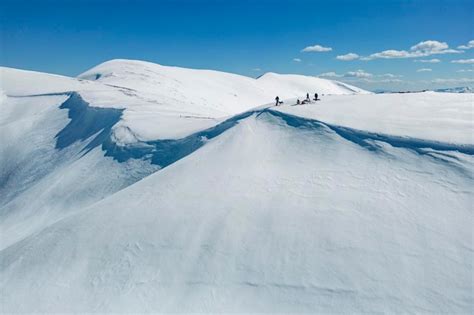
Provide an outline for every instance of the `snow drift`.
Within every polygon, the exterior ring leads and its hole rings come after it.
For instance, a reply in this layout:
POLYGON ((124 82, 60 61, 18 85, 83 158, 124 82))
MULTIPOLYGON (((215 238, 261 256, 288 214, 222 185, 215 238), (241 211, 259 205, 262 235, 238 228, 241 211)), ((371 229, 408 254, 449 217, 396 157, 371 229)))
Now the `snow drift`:
POLYGON ((299 76, 268 74, 257 80, 213 71, 166 67, 143 62, 115 60, 91 69, 76 79, 2 68, 2 87, 5 95, 0 104, 0 302, 3 312, 312 312, 469 313, 473 306, 472 175, 474 159, 472 100, 468 94, 421 93, 406 95, 361 95, 365 92, 336 82, 299 76), (347 94, 327 96, 312 105, 296 106, 288 99, 282 107, 257 106, 271 102, 275 94, 286 99, 301 97, 314 90, 321 94, 347 94))

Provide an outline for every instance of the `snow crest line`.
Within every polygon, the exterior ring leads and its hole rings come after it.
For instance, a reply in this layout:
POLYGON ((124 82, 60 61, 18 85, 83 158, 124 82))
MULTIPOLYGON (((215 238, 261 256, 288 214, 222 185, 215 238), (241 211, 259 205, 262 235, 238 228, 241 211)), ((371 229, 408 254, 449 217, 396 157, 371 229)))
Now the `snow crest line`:
POLYGON ((421 154, 426 154, 425 149, 431 149, 439 151, 457 151, 464 154, 470 155, 474 155, 474 145, 467 145, 453 144, 427 140, 408 137, 403 137, 371 132, 340 126, 329 124, 318 120, 305 118, 289 114, 274 110, 267 109, 272 115, 280 117, 289 125, 294 127, 309 126, 313 123, 313 126, 320 125, 324 125, 336 133, 343 138, 373 151, 377 151, 379 147, 369 140, 385 142, 394 147, 404 148, 413 150, 421 154))
POLYGON ((320 121, 284 113, 271 107, 258 107, 254 109, 234 116, 213 127, 190 135, 180 139, 176 139, 149 141, 141 141, 133 144, 119 145, 112 138, 112 127, 121 120, 123 109, 94 107, 82 99, 79 93, 75 92, 62 93, 70 96, 59 108, 69 110, 68 116, 71 120, 67 126, 56 135, 56 149, 62 149, 78 141, 84 141, 94 136, 84 149, 84 154, 100 145, 106 156, 110 157, 119 162, 125 162, 131 159, 143 159, 148 160, 153 164, 163 168, 175 162, 192 153, 204 145, 208 140, 216 137, 234 126, 241 120, 255 114, 258 118, 263 114, 268 114, 280 118, 289 126, 297 128, 327 128, 341 137, 365 148, 372 151, 380 151, 384 149, 376 142, 383 142, 395 147, 407 149, 414 151, 421 155, 428 155, 434 158, 431 150, 440 151, 456 151, 469 155, 474 155, 474 146, 451 144, 407 137, 401 137, 369 132, 330 124, 320 121))
MULTIPOLYGON (((302 127, 313 128, 319 128, 326 127, 341 137, 365 148, 372 151, 380 151, 384 149, 376 142, 384 142, 394 147, 402 148, 411 150, 421 155, 428 155, 435 159, 431 150, 440 151, 457 151, 464 154, 474 155, 474 146, 468 145, 460 145, 429 141, 421 139, 400 137, 374 133, 329 124, 312 119, 303 118, 287 114, 268 108, 259 108, 234 116, 223 122, 209 129, 195 133, 181 139, 162 140, 141 142, 124 146, 119 145, 114 142, 111 137, 108 137, 103 144, 103 148, 107 155, 120 162, 124 162, 131 158, 139 159, 144 158, 149 159, 152 164, 158 165, 162 168, 171 164, 192 153, 201 147, 209 140, 218 136, 229 129, 235 126, 241 120, 253 115, 259 117, 264 114, 269 114, 273 116, 281 118, 289 126, 298 128, 302 127)), ((447 157, 456 159, 456 157, 450 155, 447 157)))
POLYGON ((163 140, 140 142, 123 146, 116 144, 110 136, 104 142, 102 147, 106 153, 106 156, 110 156, 119 162, 124 162, 131 158, 139 159, 144 158, 150 160, 152 164, 158 165, 162 168, 171 164, 192 153, 201 147, 209 140, 218 136, 227 130, 235 126, 239 121, 248 117, 256 113, 256 111, 250 111, 235 116, 213 127, 190 135, 181 139, 175 139, 163 140))

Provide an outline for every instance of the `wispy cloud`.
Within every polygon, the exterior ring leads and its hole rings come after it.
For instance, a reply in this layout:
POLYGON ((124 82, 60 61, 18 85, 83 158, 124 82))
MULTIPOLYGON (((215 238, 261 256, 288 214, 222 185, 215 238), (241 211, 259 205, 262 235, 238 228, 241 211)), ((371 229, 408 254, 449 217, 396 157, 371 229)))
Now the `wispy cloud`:
POLYGON ((400 79, 403 75, 397 75, 389 73, 381 74, 375 74, 369 73, 361 69, 354 71, 350 71, 343 74, 339 74, 335 72, 328 72, 320 74, 319 77, 330 78, 342 78, 342 79, 354 82, 377 83, 398 83, 405 82, 400 79))
POLYGON ((462 53, 462 51, 450 49, 446 42, 441 42, 433 40, 429 40, 427 41, 423 41, 411 47, 410 50, 397 50, 391 49, 369 55, 371 56, 361 58, 361 60, 386 59, 413 58, 425 57, 432 55, 441 54, 458 53, 462 53))
POLYGON ((359 58, 359 55, 354 53, 347 53, 349 54, 341 55, 337 56, 336 59, 343 61, 350 61, 355 60, 359 58))
POLYGON ((404 82, 403 80, 399 79, 383 79, 381 80, 369 80, 368 83, 400 83, 404 82))
POLYGON ((386 59, 405 58, 409 58, 414 57, 412 53, 402 50, 403 51, 397 50, 386 50, 381 52, 375 53, 370 55, 366 60, 381 59, 386 59))
POLYGON ((299 58, 294 58, 293 61, 296 62, 300 62, 303 61, 299 58))
POLYGON ((423 68, 416 70, 416 72, 430 72, 433 70, 430 68, 423 68))
POLYGON ((300 51, 304 52, 325 52, 332 51, 332 48, 330 47, 326 47, 317 44, 315 45, 306 47, 300 51))
POLYGON ((439 63, 442 61, 439 59, 433 58, 435 59, 420 59, 414 60, 414 62, 427 63, 439 63))
POLYGON ((466 45, 461 45, 456 48, 460 49, 465 50, 473 49, 474 47, 474 40, 470 40, 466 45))
POLYGON ((399 78, 404 76, 401 75, 397 75, 389 73, 384 73, 386 74, 376 75, 379 77, 395 78, 399 78))
POLYGON ((327 78, 334 77, 332 78, 337 77, 343 77, 343 75, 342 74, 338 74, 334 72, 325 72, 327 73, 322 73, 318 76, 321 77, 329 77, 327 78))
POLYGON ((355 71, 350 71, 344 74, 344 77, 364 78, 369 78, 373 76, 373 74, 365 72, 365 71, 360 69, 355 71))
POLYGON ((451 63, 464 64, 474 64, 474 59, 460 59, 456 60, 452 60, 451 63))
POLYGON ((455 71, 459 73, 474 72, 474 69, 461 69, 459 70, 455 71))
POLYGON ((252 70, 257 72, 262 70, 260 69, 262 68, 256 68, 252 69, 252 70))
POLYGON ((474 82, 474 78, 460 78, 456 79, 452 78, 444 79, 446 78, 438 78, 431 81, 432 83, 445 84, 455 84, 466 83, 470 83, 474 82))
POLYGON ((323 73, 318 76, 322 77, 336 77, 341 78, 339 77, 352 78, 368 78, 373 76, 373 74, 365 72, 364 70, 360 69, 355 71, 350 71, 343 74, 338 74, 335 72, 329 72, 323 73))

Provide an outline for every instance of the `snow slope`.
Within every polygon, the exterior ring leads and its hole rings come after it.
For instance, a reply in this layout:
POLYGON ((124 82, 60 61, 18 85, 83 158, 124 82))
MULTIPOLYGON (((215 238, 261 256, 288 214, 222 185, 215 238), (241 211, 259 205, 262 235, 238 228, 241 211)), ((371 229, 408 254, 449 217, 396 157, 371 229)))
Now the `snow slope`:
POLYGON ((265 112, 259 115, 253 115, 191 155, 73 216, 57 223, 1 252, 2 305, 6 311, 74 312, 97 311, 128 312, 336 312, 387 312, 394 313, 417 312, 468 313, 472 308, 472 177, 472 156, 451 152, 437 152, 428 148, 416 152, 408 148, 395 148, 384 142, 372 141, 373 151, 339 135, 323 124, 305 122, 265 112))
POLYGON ((370 95, 336 82, 300 76, 270 74, 254 79, 212 71, 166 67, 143 62, 116 60, 99 65, 77 79, 5 68, 1 68, 0 127, 0 303, 2 312, 184 312, 435 313, 471 313, 473 306, 473 254, 472 221, 474 144, 472 140, 472 99, 467 95, 432 93, 370 95), (303 97, 315 85, 320 94, 348 94, 355 95, 324 95, 322 102, 293 107, 294 97, 303 97), (285 106, 268 108, 275 94, 274 88, 285 101, 285 106))
POLYGON ((112 157, 104 157, 101 140, 110 135, 110 126, 118 121, 120 113, 114 110, 103 113, 99 111, 88 111, 86 106, 65 95, 50 95, 26 97, 8 97, 1 103, 0 114, 0 250, 74 212, 103 198, 131 184, 156 170, 159 166, 151 165, 149 161, 133 160, 118 164, 112 157))

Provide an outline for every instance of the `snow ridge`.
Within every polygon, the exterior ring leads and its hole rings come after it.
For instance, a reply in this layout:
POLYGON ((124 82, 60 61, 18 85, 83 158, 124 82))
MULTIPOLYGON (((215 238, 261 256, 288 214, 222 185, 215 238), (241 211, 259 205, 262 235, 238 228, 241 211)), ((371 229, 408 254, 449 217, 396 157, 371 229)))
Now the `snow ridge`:
POLYGON ((171 164, 197 150, 209 140, 218 136, 230 128, 234 127, 238 122, 254 114, 259 115, 266 113, 282 118, 289 126, 300 128, 329 128, 345 139, 368 149, 377 151, 380 147, 376 142, 384 142, 392 146, 413 150, 420 154, 426 154, 426 150, 447 151, 455 151, 465 154, 474 155, 474 145, 466 144, 453 144, 414 138, 394 136, 360 130, 326 123, 317 120, 300 117, 274 110, 269 107, 261 107, 233 116, 211 128, 195 133, 180 139, 145 141, 136 140, 129 143, 117 143, 114 135, 117 131, 112 129, 120 120, 123 110, 112 108, 104 108, 92 107, 82 99, 78 93, 73 92, 63 95, 68 95, 68 99, 59 107, 63 109, 68 109, 68 116, 71 120, 68 125, 56 135, 56 148, 61 149, 77 141, 83 141, 95 135, 83 149, 87 152, 100 145, 106 156, 110 157, 119 162, 124 162, 130 159, 145 159, 162 168, 171 164))

